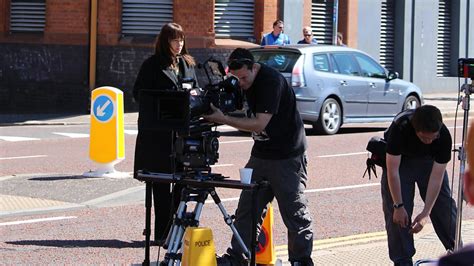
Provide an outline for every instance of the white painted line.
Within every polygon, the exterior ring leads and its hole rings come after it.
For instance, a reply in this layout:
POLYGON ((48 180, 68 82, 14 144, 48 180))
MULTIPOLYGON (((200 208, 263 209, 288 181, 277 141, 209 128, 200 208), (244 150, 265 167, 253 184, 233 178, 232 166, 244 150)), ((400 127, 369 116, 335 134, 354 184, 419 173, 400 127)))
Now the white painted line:
POLYGON ((16 221, 0 223, 0 226, 14 225, 25 224, 43 222, 54 221, 58 220, 73 219, 78 218, 75 216, 61 216, 57 217, 44 218, 27 220, 20 221, 16 221))
POLYGON ((70 133, 56 132, 52 132, 52 134, 54 134, 64 136, 71 138, 88 138, 89 136, 89 134, 81 133, 70 133))
POLYGON ((253 139, 249 139, 251 140, 242 140, 230 141, 226 141, 220 142, 218 143, 223 144, 238 143, 249 142, 253 142, 253 139))
MULTIPOLYGON (((366 187, 380 186, 380 183, 372 183, 368 184, 357 185, 347 186, 335 187, 316 189, 309 189, 305 190, 305 193, 315 193, 332 191, 345 190, 349 189, 368 188, 366 187)), ((237 197, 235 198, 227 198, 220 200, 223 202, 237 201, 240 199, 237 197)), ((210 203, 214 201, 212 200, 207 200, 206 203, 210 203)))
POLYGON ((0 157, 0 160, 6 160, 19 159, 23 159, 36 158, 47 157, 47 155, 33 155, 31 156, 26 156, 10 157, 0 157))
POLYGON ((137 135, 138 134, 138 130, 124 130, 124 133, 130 135, 137 135))
POLYGON ((0 140, 8 141, 13 142, 23 141, 27 141, 40 140, 37 138, 22 137, 10 136, 0 136, 0 140))
POLYGON ((233 164, 214 164, 216 165, 211 165, 211 168, 224 167, 233 166, 233 164))
POLYGON ((368 152, 364 152, 348 153, 340 154, 326 155, 316 156, 319 158, 324 158, 335 157, 348 156, 357 155, 366 154, 369 152, 367 151, 368 152))
POLYGON ((380 186, 380 183, 372 183, 368 184, 356 185, 347 186, 335 187, 316 189, 309 189, 305 190, 305 193, 325 192, 332 191, 343 190, 359 188, 363 188, 376 186, 380 186))

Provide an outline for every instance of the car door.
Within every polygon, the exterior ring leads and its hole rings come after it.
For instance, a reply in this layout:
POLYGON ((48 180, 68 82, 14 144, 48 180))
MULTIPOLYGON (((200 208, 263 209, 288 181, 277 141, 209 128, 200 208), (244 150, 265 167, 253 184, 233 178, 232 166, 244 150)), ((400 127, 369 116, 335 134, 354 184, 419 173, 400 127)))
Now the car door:
POLYGON ((339 88, 340 96, 343 102, 343 113, 346 118, 357 117, 365 117, 367 113, 368 99, 368 92, 369 94, 367 83, 363 77, 361 77, 358 65, 351 52, 336 52, 331 54, 331 58, 333 66, 332 68, 337 84, 339 88))
POLYGON ((399 92, 395 85, 392 85, 387 78, 386 70, 373 59, 366 55, 361 53, 354 53, 354 56, 361 70, 362 75, 366 78, 369 91, 368 108, 367 115, 370 117, 380 117, 393 116, 399 112, 398 108, 399 92))

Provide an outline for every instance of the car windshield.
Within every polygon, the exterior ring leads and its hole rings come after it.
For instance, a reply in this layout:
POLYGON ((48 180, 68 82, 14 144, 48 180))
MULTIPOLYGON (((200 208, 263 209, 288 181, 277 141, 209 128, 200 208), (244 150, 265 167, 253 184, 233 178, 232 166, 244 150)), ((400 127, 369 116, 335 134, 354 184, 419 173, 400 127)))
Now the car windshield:
POLYGON ((295 52, 278 50, 273 51, 263 50, 256 51, 252 51, 255 61, 264 64, 280 71, 281 72, 286 72, 291 73, 295 64, 297 60, 300 56, 300 54, 295 52))

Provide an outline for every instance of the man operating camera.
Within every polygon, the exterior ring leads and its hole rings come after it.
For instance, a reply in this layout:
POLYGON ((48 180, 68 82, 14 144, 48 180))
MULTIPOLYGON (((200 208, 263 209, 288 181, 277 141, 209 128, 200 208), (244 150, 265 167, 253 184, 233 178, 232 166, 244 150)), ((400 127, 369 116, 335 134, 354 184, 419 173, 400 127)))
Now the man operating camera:
MULTIPOLYGON (((203 116, 207 120, 232 126, 240 130, 252 132, 254 143, 249 161, 245 167, 253 169, 252 182, 268 181, 269 186, 259 191, 257 211, 258 215, 264 215, 267 204, 275 198, 278 202, 282 218, 288 230, 288 245, 289 259, 292 265, 313 265, 311 257, 313 237, 312 222, 307 206, 307 200, 303 192, 307 182, 307 161, 305 153, 307 145, 304 127, 296 106, 295 94, 283 76, 277 71, 267 66, 255 62, 253 56, 247 49, 237 48, 231 54, 228 61, 229 72, 238 78, 241 89, 245 92, 250 110, 254 115, 250 118, 240 118, 223 115, 222 111, 212 106, 213 114, 203 116)), ((241 194, 236 214, 235 226, 249 249, 252 237, 249 225, 251 221, 251 192, 244 190, 241 194)), ((243 253, 234 236, 227 254, 217 260, 220 265, 245 265, 243 253)), ((259 216, 259 226, 264 218, 259 216)))
POLYGON ((383 171, 381 183, 383 207, 388 238, 389 255, 391 260, 397 265, 413 265, 412 257, 415 253, 413 234, 421 231, 426 223, 429 215, 436 233, 446 249, 451 251, 454 247, 456 209, 454 201, 451 197, 446 167, 451 158, 452 139, 448 129, 443 123, 440 110, 434 106, 425 105, 413 110, 408 110, 397 115, 385 134, 385 138, 387 142, 386 167, 383 171), (420 195, 425 203, 423 209, 415 218, 411 220, 414 204, 415 182, 420 190, 420 195))

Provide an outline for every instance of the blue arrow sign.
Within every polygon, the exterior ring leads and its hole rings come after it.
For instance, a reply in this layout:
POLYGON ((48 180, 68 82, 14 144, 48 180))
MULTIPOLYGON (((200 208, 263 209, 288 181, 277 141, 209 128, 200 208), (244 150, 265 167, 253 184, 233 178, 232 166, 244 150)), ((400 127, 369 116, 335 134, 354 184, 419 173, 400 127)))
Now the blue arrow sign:
POLYGON ((101 122, 106 122, 110 120, 114 115, 114 103, 110 97, 106 95, 101 95, 97 97, 96 98, 92 106, 93 110, 93 114, 96 119, 101 122))

